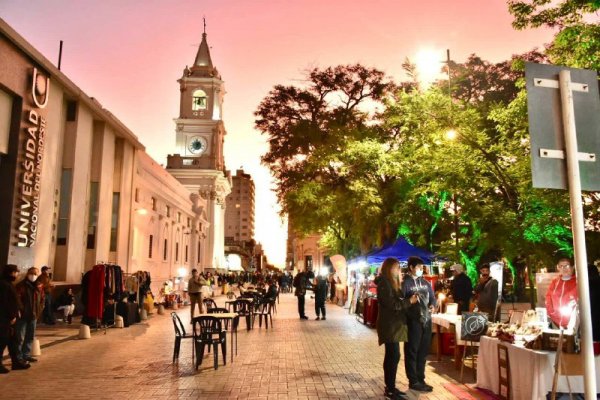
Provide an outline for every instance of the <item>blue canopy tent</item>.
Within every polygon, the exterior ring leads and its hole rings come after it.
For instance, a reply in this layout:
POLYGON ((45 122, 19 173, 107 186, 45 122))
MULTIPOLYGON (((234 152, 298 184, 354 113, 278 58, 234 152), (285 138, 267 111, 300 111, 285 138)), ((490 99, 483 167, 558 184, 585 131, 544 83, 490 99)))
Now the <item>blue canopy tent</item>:
POLYGON ((375 264, 383 262, 387 257, 393 257, 402 262, 406 262, 410 256, 416 256, 421 258, 426 264, 430 264, 435 259, 435 255, 426 250, 414 246, 407 242, 405 238, 400 237, 396 242, 389 246, 385 246, 378 251, 366 255, 368 265, 369 264, 375 264))

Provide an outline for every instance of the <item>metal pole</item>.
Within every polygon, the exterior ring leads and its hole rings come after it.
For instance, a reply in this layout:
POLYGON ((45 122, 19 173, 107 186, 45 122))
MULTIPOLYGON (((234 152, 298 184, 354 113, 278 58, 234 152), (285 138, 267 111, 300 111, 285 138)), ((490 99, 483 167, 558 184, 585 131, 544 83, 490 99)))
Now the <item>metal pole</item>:
POLYGON ((60 40, 59 50, 58 65, 58 70, 62 69, 61 68, 62 55, 63 45, 63 40, 60 40))
POLYGON ((577 273, 578 295, 578 302, 580 313, 580 322, 582 351, 584 362, 585 400, 596 400, 595 364, 593 351, 590 303, 588 281, 587 260, 583 211, 578 155, 573 98, 571 87, 571 75, 569 70, 562 70, 559 74, 559 80, 564 134, 565 138, 566 156, 572 220, 572 228, 574 244, 575 265, 577 273))

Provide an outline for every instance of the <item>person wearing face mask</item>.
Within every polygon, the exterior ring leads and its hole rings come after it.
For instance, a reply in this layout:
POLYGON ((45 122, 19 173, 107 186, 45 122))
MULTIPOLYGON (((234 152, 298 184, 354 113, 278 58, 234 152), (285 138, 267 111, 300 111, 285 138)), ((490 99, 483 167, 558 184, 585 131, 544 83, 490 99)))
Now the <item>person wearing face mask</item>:
POLYGON ((496 321, 496 313, 498 297, 498 281, 490 276, 490 265, 487 262, 480 267, 480 278, 474 292, 477 299, 477 307, 479 312, 483 312, 488 314, 488 320, 493 322, 496 321))
POLYGON ((560 275, 551 282, 546 293, 545 302, 547 313, 553 323, 560 328, 565 328, 568 326, 571 316, 576 306, 578 300, 577 283, 574 266, 572 264, 570 259, 566 258, 561 258, 557 264, 557 269, 560 275))
POLYGON ((398 260, 394 258, 387 258, 382 264, 380 274, 376 280, 377 285, 378 313, 376 325, 379 345, 385 345, 385 355, 383 364, 385 385, 384 396, 389 399, 403 399, 407 398, 405 393, 396 388, 396 377, 400 354, 399 342, 406 342, 407 338, 406 313, 410 306, 418 301, 418 295, 414 294, 408 298, 403 297, 401 291, 402 278, 398 260))
POLYGON ((16 288, 20 305, 20 317, 16 323, 17 346, 19 360, 26 362, 34 362, 38 361, 30 355, 36 327, 36 321, 41 314, 44 306, 43 293, 42 287, 35 283, 40 271, 34 267, 30 267, 27 272, 26 278, 17 284, 16 288))
POLYGON ((19 361, 17 354, 17 343, 14 329, 19 313, 19 308, 17 294, 14 285, 18 272, 18 266, 10 264, 2 268, 2 278, 0 279, 0 374, 4 374, 10 371, 1 364, 4 354, 4 349, 8 347, 9 352, 12 363, 12 369, 15 370, 29 368, 29 364, 19 361))
POLYGON ((431 392, 434 388, 425 382, 425 370, 426 358, 431 344, 432 328, 431 314, 436 305, 433 289, 429 282, 423 278, 424 262, 421 258, 412 256, 407 259, 408 269, 407 275, 402 283, 402 291, 404 298, 408 298, 415 294, 418 294, 418 302, 410 307, 407 313, 407 317, 408 339, 404 346, 405 356, 405 368, 406 374, 409 380, 409 388, 421 392, 431 392))

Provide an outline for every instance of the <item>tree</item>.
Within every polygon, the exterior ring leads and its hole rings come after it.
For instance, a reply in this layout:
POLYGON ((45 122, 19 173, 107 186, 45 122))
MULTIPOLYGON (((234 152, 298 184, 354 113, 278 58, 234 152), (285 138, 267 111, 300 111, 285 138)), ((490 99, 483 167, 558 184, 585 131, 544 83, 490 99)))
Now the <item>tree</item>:
POLYGON ((524 29, 528 27, 536 28, 541 26, 554 27, 563 27, 580 23, 586 13, 592 13, 600 9, 600 0, 565 0, 561 1, 556 4, 553 0, 531 0, 527 1, 517 0, 508 0, 509 11, 515 18, 512 25, 517 29, 524 29))

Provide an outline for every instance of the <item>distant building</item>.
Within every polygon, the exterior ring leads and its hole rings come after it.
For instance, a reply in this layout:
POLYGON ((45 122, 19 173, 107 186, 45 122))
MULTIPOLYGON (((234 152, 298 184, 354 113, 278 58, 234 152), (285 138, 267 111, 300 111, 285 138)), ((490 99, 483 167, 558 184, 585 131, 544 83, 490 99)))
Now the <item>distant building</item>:
POLYGON ((255 186, 251 176, 242 170, 237 170, 236 175, 231 177, 232 181, 232 191, 226 198, 225 227, 225 235, 226 241, 241 242, 249 241, 254 239, 255 219, 254 220, 255 204, 255 186))
POLYGON ((0 265, 13 262, 24 272, 28 267, 47 265, 53 268, 54 280, 74 285, 81 282, 82 275, 97 263, 117 263, 127 273, 143 270, 152 273, 152 289, 156 294, 166 280, 184 276, 192 268, 224 267, 224 218, 225 198, 230 190, 230 181, 224 170, 223 153, 223 137, 225 133, 222 120, 223 83, 212 64, 204 33, 194 66, 186 69, 180 81, 181 111, 176 123, 178 154, 170 156, 167 170, 149 156, 135 134, 94 98, 90 97, 0 18, 0 265))
POLYGON ((320 244, 322 235, 318 233, 302 234, 296 231, 293 226, 293 222, 290 217, 288 221, 287 257, 286 258, 286 270, 303 269, 309 268, 314 271, 318 271, 322 267, 326 266, 326 258, 330 255, 328 249, 320 244))

